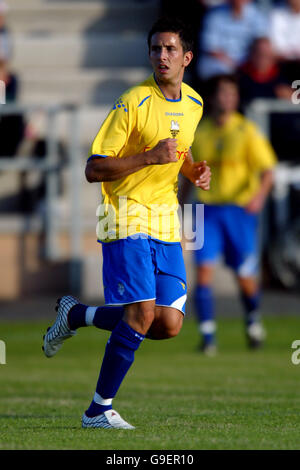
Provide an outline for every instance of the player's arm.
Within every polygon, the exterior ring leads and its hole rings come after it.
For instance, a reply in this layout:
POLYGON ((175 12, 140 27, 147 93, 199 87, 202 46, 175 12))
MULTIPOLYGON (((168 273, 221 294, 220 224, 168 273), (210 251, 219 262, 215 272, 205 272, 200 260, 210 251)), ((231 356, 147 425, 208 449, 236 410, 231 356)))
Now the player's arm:
POLYGON ((181 174, 197 187, 199 187, 204 190, 210 190, 211 171, 209 167, 206 162, 207 161, 194 162, 191 150, 189 149, 187 156, 180 170, 181 174))
POLYGON ((257 171, 260 175, 260 184, 258 190, 247 205, 246 210, 251 213, 259 213, 262 209, 273 185, 274 179, 274 169, 277 159, 273 149, 271 146, 269 141, 263 136, 255 125, 251 124, 249 128, 248 153, 248 159, 251 166, 251 171, 257 171))
POLYGON ((258 213, 262 210, 266 200, 272 188, 274 180, 274 173, 272 169, 268 169, 261 173, 261 182, 259 190, 247 205, 246 210, 251 213, 258 213))
POLYGON ((160 141, 158 143, 154 148, 146 152, 121 158, 111 157, 105 157, 93 158, 87 162, 85 173, 88 183, 97 182, 114 181, 127 176, 148 166, 149 165, 158 165, 170 163, 178 161, 176 154, 177 143, 176 139, 167 138, 160 141))

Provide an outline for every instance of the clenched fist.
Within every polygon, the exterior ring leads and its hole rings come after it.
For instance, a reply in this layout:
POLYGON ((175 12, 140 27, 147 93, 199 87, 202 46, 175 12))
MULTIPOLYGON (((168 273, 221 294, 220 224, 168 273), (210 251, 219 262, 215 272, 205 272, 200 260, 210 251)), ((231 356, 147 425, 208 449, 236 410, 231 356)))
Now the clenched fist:
POLYGON ((200 161, 202 162, 197 162, 193 163, 192 171, 190 176, 190 180, 195 184, 195 186, 199 187, 203 190, 209 190, 210 188, 211 172, 210 167, 208 167, 206 161, 200 161))
POLYGON ((177 139, 168 138, 159 141, 157 145, 152 149, 147 152, 147 156, 151 158, 150 159, 151 164, 165 164, 179 161, 176 155, 177 143, 177 139))

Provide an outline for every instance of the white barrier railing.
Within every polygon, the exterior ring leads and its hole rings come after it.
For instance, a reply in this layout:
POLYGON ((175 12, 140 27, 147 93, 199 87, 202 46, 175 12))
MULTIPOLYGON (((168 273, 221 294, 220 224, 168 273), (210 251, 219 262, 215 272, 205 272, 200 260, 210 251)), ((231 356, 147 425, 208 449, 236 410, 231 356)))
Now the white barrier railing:
POLYGON ((69 153, 69 162, 71 173, 72 184, 70 186, 70 203, 71 221, 69 225, 71 260, 70 285, 74 291, 78 291, 80 282, 81 232, 80 195, 80 175, 81 171, 80 162, 79 123, 79 113, 77 108, 72 106, 41 106, 12 104, 0 105, 0 115, 21 114, 26 115, 31 112, 40 111, 47 116, 46 151, 45 157, 42 161, 38 161, 32 156, 18 156, 18 158, 0 158, 0 171, 10 171, 19 172, 37 170, 45 173, 46 186, 45 207, 45 211, 42 223, 43 230, 45 234, 45 255, 48 260, 57 260, 59 256, 58 232, 55 202, 58 191, 58 181, 60 164, 58 150, 58 142, 57 121, 59 113, 67 110, 70 114, 70 133, 68 145, 69 153))

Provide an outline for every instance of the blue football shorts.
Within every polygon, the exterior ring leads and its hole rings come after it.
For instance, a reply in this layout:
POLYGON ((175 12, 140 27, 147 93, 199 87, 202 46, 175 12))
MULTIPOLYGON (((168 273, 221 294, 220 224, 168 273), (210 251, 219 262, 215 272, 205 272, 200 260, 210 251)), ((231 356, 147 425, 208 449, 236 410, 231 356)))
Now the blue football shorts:
POLYGON ((103 280, 105 301, 105 305, 124 305, 154 299, 157 306, 166 306, 175 308, 185 314, 185 306, 187 294, 186 281, 186 275, 181 244, 176 242, 172 243, 166 243, 148 238, 140 238, 136 239, 128 238, 102 244, 103 260, 103 280))
POLYGON ((205 205, 204 212, 204 244, 202 249, 196 250, 194 254, 196 263, 199 267, 204 264, 215 263, 219 258, 223 256, 226 264, 232 268, 240 277, 247 277, 256 276, 258 269, 258 216, 255 214, 250 214, 242 207, 234 205, 205 205))

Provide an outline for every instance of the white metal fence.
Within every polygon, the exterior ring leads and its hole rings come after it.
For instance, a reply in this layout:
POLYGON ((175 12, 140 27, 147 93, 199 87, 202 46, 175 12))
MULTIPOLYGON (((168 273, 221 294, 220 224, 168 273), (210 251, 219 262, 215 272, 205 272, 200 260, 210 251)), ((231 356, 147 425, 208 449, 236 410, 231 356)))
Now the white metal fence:
POLYGON ((78 108, 71 106, 33 106, 12 104, 8 104, 4 106, 0 106, 0 117, 6 115, 21 114, 25 116, 36 111, 42 112, 46 117, 46 152, 45 157, 41 162, 32 156, 18 155, 18 158, 4 157, 0 159, 0 171, 6 171, 21 172, 35 170, 45 173, 46 190, 45 203, 45 209, 37 225, 42 228, 45 235, 45 257, 49 260, 56 260, 59 258, 58 239, 58 227, 55 203, 58 192, 60 166, 58 148, 58 120, 59 114, 63 111, 68 111, 70 118, 68 145, 68 163, 70 167, 72 184, 70 186, 69 196, 70 212, 70 222, 69 227, 71 259, 70 280, 70 285, 73 291, 78 291, 80 282, 81 233, 80 192, 81 188, 80 175, 81 170, 80 163, 79 120, 78 108))

